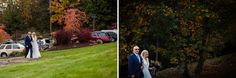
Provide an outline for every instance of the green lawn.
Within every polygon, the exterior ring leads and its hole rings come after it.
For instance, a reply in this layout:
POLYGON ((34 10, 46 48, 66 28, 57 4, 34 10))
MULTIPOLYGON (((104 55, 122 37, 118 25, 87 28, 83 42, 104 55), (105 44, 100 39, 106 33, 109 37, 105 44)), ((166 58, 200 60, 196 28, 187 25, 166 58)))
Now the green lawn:
POLYGON ((116 43, 107 43, 109 44, 104 44, 92 46, 81 48, 62 50, 56 51, 42 52, 42 58, 28 62, 24 63, 16 64, 5 66, 0 68, 0 78, 116 78, 117 76, 117 47, 116 43))

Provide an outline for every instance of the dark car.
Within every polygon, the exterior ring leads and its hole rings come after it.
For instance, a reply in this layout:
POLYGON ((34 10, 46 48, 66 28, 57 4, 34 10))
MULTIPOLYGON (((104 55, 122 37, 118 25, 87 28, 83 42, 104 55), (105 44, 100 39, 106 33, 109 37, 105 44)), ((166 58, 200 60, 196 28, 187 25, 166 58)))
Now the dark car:
POLYGON ((113 32, 104 32, 107 33, 111 38, 112 36, 112 41, 117 41, 117 34, 113 32))

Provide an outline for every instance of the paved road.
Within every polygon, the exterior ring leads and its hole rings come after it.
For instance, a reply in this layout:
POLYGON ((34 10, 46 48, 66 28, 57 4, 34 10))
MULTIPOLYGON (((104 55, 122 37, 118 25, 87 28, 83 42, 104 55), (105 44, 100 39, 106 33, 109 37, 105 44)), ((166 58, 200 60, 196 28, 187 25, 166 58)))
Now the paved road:
POLYGON ((4 58, 0 58, 0 67, 6 66, 7 65, 21 63, 31 61, 27 59, 23 56, 20 57, 14 57, 4 58))

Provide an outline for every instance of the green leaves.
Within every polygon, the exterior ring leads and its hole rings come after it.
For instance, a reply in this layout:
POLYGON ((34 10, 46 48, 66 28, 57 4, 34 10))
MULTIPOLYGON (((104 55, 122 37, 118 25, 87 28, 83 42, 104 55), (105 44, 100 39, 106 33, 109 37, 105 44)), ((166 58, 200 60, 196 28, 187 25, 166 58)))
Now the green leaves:
POLYGON ((49 17, 48 2, 49 4, 48 0, 9 0, 7 1, 8 7, 3 12, 2 18, 3 22, 6 26, 6 30, 9 34, 13 36, 12 38, 15 40, 16 39, 20 39, 21 37, 20 33, 21 34, 24 34, 29 31, 41 32, 44 33, 49 31, 49 17))
POLYGON ((116 12, 117 14, 116 7, 117 9, 116 2, 117 4, 116 0, 98 0, 100 1, 96 0, 81 0, 81 6, 84 10, 88 16, 89 18, 88 17, 89 22, 84 26, 88 27, 92 27, 93 25, 93 21, 92 23, 93 19, 92 16, 95 15, 96 15, 97 18, 95 18, 96 23, 95 24, 95 28, 96 30, 107 29, 111 28, 112 24, 112 23, 116 23, 116 12))
MULTIPOLYGON (((159 1, 158 3, 154 1, 129 1, 129 4, 123 5, 120 10, 120 35, 121 53, 127 51, 131 51, 132 45, 139 45, 143 48, 140 49, 147 49, 151 52, 160 53, 159 59, 166 59, 161 61, 166 61, 167 57, 172 63, 172 60, 174 65, 175 59, 187 59, 185 60, 178 60, 178 62, 188 61, 188 63, 198 61, 200 56, 201 56, 200 52, 208 53, 210 51, 215 51, 215 47, 216 45, 220 46, 224 44, 221 32, 217 34, 212 32, 220 30, 215 28, 219 17, 217 13, 211 9, 213 6, 207 6, 203 3, 199 1, 159 1), (122 47, 124 43, 128 47, 122 47)), ((163 64, 167 65, 171 62, 163 64)), ((126 57, 125 55, 120 57, 126 57)), ((127 61, 123 59, 122 61, 127 61)))

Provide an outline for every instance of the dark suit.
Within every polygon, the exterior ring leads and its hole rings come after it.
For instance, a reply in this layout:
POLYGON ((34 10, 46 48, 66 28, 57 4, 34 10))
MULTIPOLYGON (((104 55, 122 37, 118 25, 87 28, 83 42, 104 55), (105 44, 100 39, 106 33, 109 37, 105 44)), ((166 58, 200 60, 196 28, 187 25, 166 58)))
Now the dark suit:
POLYGON ((33 54, 32 49, 32 43, 31 45, 32 37, 28 35, 24 38, 25 48, 26 46, 26 52, 25 57, 27 57, 27 53, 28 53, 30 49, 30 55, 31 53, 30 58, 32 58, 32 52, 33 54))
POLYGON ((143 77, 143 73, 141 68, 142 64, 142 59, 140 55, 139 54, 137 58, 137 56, 133 53, 129 55, 128 60, 128 66, 129 78, 131 78, 131 75, 135 75, 135 78, 142 78, 143 77), (140 58, 140 62, 139 62, 138 58, 139 57, 140 58))

